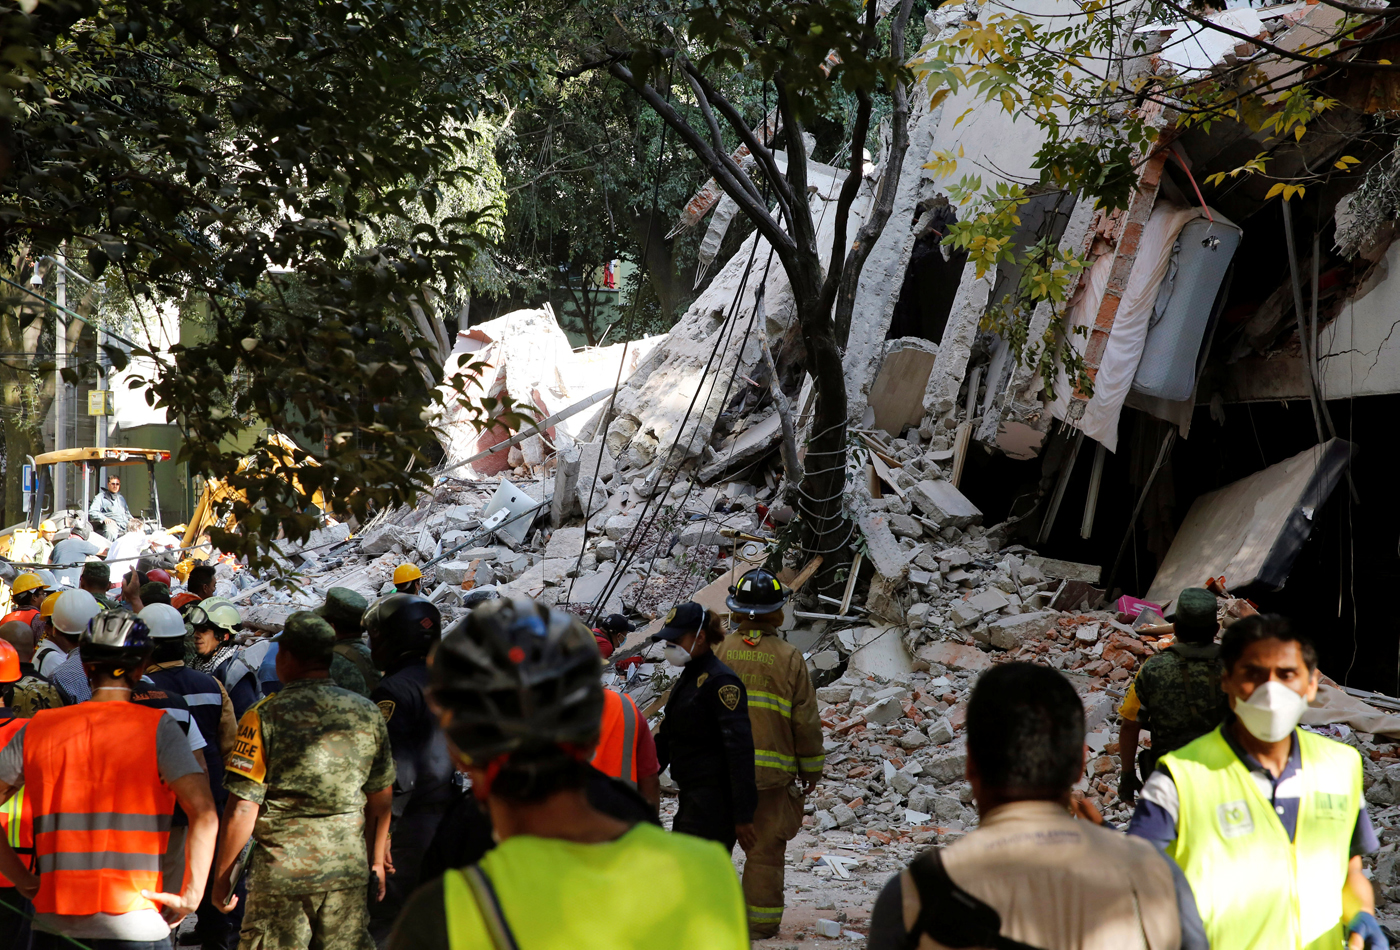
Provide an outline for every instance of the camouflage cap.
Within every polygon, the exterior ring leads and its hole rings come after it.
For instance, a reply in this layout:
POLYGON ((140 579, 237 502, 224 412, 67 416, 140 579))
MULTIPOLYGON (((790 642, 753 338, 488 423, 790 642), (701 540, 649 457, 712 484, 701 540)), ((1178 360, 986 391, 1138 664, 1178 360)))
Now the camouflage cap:
POLYGON ((85 563, 82 569, 81 576, 85 581, 109 585, 111 580, 111 569, 108 563, 101 561, 90 561, 85 563))
POLYGON ((1217 612, 1217 597, 1208 589, 1192 587, 1182 590, 1177 599, 1174 612, 1170 618, 1174 624, 1178 635, 1185 639, 1202 639, 1208 636, 1212 637, 1218 629, 1217 612))
POLYGON ((369 605, 367 598, 355 591, 345 587, 333 587, 328 590, 325 603, 314 611, 316 615, 332 623, 352 626, 356 629, 362 629, 362 618, 369 605))
POLYGON ((328 660, 332 656, 336 639, 334 630, 326 620, 311 611, 297 611, 288 617, 281 632, 273 639, 299 660, 311 662, 328 660))

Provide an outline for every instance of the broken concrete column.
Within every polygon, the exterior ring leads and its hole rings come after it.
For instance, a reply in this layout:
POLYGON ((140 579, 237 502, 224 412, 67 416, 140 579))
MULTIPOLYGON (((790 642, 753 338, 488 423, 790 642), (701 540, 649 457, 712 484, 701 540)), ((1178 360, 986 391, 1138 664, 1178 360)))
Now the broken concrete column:
POLYGON ((907 576, 908 566, 906 553, 895 538, 889 526, 888 516, 884 513, 876 511, 867 511, 858 517, 858 525, 867 542, 867 553, 878 574, 890 579, 901 580, 907 576))
MULTIPOLYGON (((844 359, 849 419, 861 420, 866 407, 868 394, 886 354, 885 342, 915 241, 914 227, 917 204, 924 195, 926 172, 922 166, 932 147, 943 113, 943 103, 929 112, 926 97, 916 95, 914 109, 909 121, 909 146, 902 166, 897 172, 899 181, 891 216, 865 263, 857 289, 844 359)), ((892 170, 882 167, 881 174, 890 174, 892 170)))
POLYGON ((556 458, 555 484, 551 502, 551 512, 552 522, 557 528, 580 512, 576 491, 580 465, 581 452, 577 445, 571 445, 560 450, 556 458))
POLYGON ((956 422, 958 398, 981 320, 986 310, 996 278, 996 267, 992 266, 981 278, 976 276, 976 269, 971 267, 965 269, 952 306, 933 369, 930 374, 923 402, 926 411, 934 417, 935 425, 931 445, 937 449, 948 449, 956 422))

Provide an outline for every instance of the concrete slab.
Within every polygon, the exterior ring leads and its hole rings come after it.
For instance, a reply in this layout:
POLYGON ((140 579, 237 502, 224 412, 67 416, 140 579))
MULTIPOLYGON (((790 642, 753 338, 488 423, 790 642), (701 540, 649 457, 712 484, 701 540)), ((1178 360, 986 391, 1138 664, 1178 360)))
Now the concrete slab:
POLYGON ((900 627, 892 625, 860 628, 855 631, 856 649, 849 658, 848 670, 899 682, 908 682, 915 670, 914 663, 903 643, 900 627))

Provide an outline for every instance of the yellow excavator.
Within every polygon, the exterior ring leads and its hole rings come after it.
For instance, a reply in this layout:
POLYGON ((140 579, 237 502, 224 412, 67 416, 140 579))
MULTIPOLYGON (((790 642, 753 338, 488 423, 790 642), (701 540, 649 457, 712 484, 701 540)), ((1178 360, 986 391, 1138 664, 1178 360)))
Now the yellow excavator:
MULTIPOLYGON (((243 491, 230 487, 222 478, 207 481, 195 510, 187 526, 182 543, 185 548, 193 547, 211 527, 218 526, 228 530, 236 523, 231 511, 220 519, 217 512, 220 501, 248 501, 243 491)), ((277 432, 264 432, 263 437, 273 458, 272 463, 275 469, 294 470, 302 464, 317 466, 317 461, 308 458, 301 462, 294 461, 295 444, 289 439, 277 432)), ((239 461, 236 471, 244 472, 258 462, 257 456, 249 455, 239 461)), ((322 493, 318 490, 312 497, 313 503, 324 511, 326 506, 322 493)), ((292 482, 300 491, 301 485, 292 474, 292 482)))

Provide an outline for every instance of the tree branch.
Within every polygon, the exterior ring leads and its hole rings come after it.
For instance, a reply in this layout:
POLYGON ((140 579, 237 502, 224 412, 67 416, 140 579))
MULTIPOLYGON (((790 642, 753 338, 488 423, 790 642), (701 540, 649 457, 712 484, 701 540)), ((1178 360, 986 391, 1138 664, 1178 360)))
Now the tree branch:
POLYGON ((634 91, 670 126, 701 159, 724 190, 735 202, 779 255, 785 264, 794 260, 798 252, 798 246, 793 236, 784 231, 761 201, 756 200, 696 131, 651 85, 636 78, 630 70, 619 61, 608 65, 609 73, 634 91))
POLYGON ((762 200, 761 193, 741 165, 729 155, 723 140, 722 132, 710 106, 709 97, 684 59, 678 55, 677 59, 688 82, 696 97, 698 106, 710 132, 714 145, 713 153, 729 167, 736 180, 743 183, 756 199, 762 200))
MULTIPOLYGON (((858 282, 868 257, 890 218, 899 184, 900 174, 909 143, 908 124, 910 110, 907 83, 896 80, 892 91, 893 105, 890 149, 884 163, 885 167, 870 217, 861 227, 847 255, 836 298, 834 318, 836 344, 844 351, 850 330, 858 282)), ((891 55, 894 61, 903 62, 905 31, 912 8, 912 0, 902 0, 899 10, 891 25, 891 55)), ((840 249, 840 245, 833 245, 833 259, 840 249)))
POLYGON ((706 97, 713 102, 750 152, 763 167, 766 176, 773 185, 775 194, 785 218, 791 227, 792 217, 797 207, 798 197, 789 187, 772 151, 754 134, 741 115, 725 97, 718 93, 688 60, 682 59, 681 66, 705 91, 706 97))

